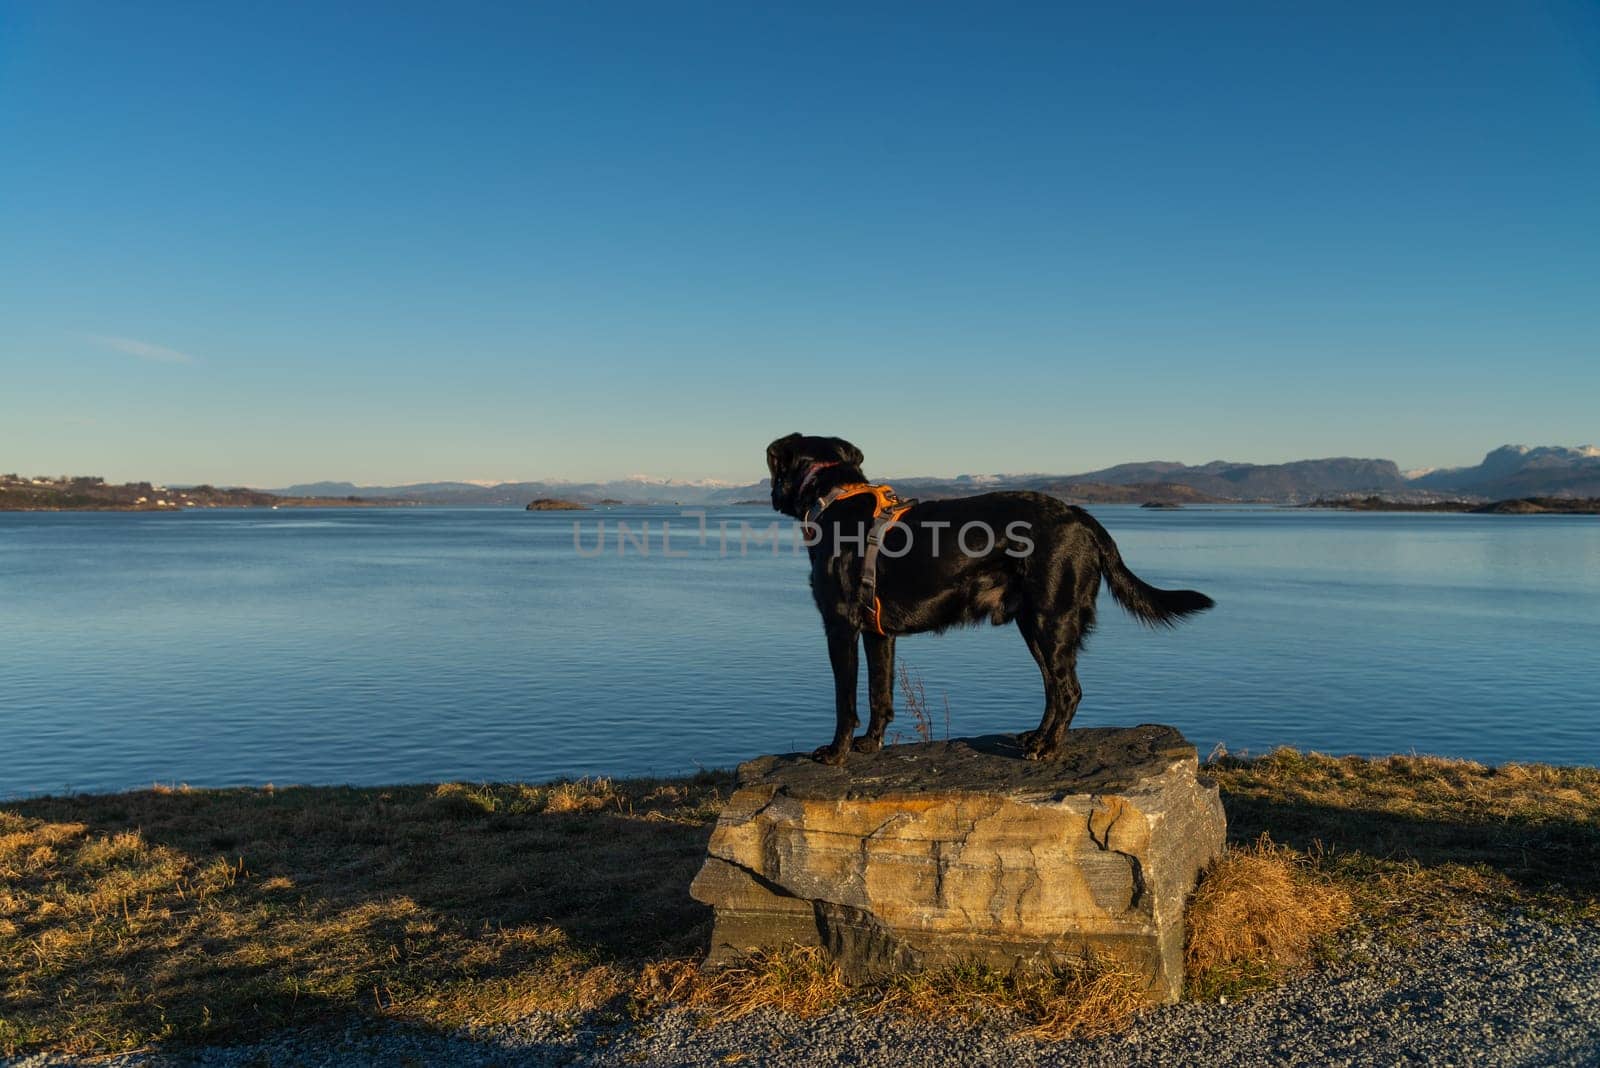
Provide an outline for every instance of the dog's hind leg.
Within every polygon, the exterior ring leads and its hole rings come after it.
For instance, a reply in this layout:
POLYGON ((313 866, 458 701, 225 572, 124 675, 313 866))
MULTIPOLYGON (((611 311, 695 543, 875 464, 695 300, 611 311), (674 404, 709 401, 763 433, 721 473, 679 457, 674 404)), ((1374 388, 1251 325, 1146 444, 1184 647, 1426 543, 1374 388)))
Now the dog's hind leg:
POLYGON ((842 624, 829 623, 827 627, 828 650, 835 683, 836 731, 831 743, 814 751, 812 757, 825 764, 836 765, 843 764, 850 749, 852 736, 859 721, 856 714, 856 695, 858 675, 858 632, 842 624))
POLYGON ((1086 631, 1077 612, 1064 617, 1042 618, 1036 614, 1018 618, 1018 624, 1040 668, 1046 690, 1046 708, 1038 728, 1021 736, 1025 758, 1032 760, 1045 760, 1056 756, 1083 694, 1075 670, 1077 653, 1086 631))
POLYGON ((1016 621, 1018 630, 1040 670, 1044 686, 1045 708, 1039 725, 1036 729, 1020 733, 1018 739, 1025 752, 1029 751, 1035 739, 1045 735, 1055 719, 1054 687, 1047 657, 1037 638, 1038 621, 1031 607, 1018 614, 1016 621))
POLYGON ((882 636, 863 632, 867 665, 870 717, 866 733, 853 739, 851 746, 855 752, 872 753, 881 749, 886 728, 893 718, 894 662, 895 640, 893 636, 882 636))

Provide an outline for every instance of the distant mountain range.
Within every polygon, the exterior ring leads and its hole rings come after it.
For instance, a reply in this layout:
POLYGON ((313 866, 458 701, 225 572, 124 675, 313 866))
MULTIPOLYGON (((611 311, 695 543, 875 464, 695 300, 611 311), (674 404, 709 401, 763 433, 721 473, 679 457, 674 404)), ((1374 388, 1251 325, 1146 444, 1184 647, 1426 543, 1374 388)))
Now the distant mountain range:
POLYGON ((1442 469, 1416 474, 1410 482, 1415 488, 1440 492, 1465 493, 1496 499, 1518 498, 1531 496, 1600 497, 1600 448, 1590 445, 1573 448, 1554 446, 1531 447, 1516 445, 1506 445, 1491 451, 1481 463, 1473 467, 1442 469))
POLYGON ((635 478, 614 481, 581 483, 558 481, 507 482, 487 485, 471 482, 435 482, 388 486, 357 486, 348 482, 316 482, 269 492, 291 496, 378 497, 415 501, 426 504, 467 506, 506 505, 525 506, 532 500, 542 498, 567 500, 584 503, 722 505, 767 494, 766 483, 737 485, 708 481, 683 482, 635 478))
MULTIPOLYGON (((1331 458, 1276 464, 1256 464, 1216 461, 1198 466, 1168 461, 1129 463, 1074 475, 963 475, 952 478, 906 477, 889 479, 902 496, 927 499, 965 495, 1001 489, 1032 489, 1090 503, 1123 502, 1197 503, 1224 501, 1304 502, 1316 499, 1373 495, 1392 498, 1463 497, 1497 499, 1532 496, 1600 497, 1600 448, 1506 445, 1489 452, 1477 466, 1403 473, 1392 460, 1331 458)), ((684 482, 637 477, 615 481, 578 483, 554 481, 510 482, 488 485, 471 482, 437 482, 392 486, 358 486, 348 482, 315 482, 269 491, 293 497, 382 497, 438 505, 498 505, 522 507, 535 498, 555 498, 588 503, 705 505, 713 506, 768 499, 767 479, 744 485, 709 481, 684 482)))

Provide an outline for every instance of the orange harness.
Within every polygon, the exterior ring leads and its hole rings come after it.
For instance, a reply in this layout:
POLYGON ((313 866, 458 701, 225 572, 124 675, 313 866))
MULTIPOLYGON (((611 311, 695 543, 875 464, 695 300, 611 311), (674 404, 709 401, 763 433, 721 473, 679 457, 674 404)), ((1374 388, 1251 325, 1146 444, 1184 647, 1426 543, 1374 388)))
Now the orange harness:
POLYGON ((870 596, 870 622, 872 631, 879 636, 886 636, 881 619, 881 604, 876 587, 876 565, 884 531, 898 521, 917 501, 901 501, 890 486, 861 483, 848 483, 837 487, 818 500, 808 512, 807 522, 815 526, 824 510, 837 501, 866 494, 873 496, 875 503, 872 526, 866 537, 859 598, 864 608, 870 596))

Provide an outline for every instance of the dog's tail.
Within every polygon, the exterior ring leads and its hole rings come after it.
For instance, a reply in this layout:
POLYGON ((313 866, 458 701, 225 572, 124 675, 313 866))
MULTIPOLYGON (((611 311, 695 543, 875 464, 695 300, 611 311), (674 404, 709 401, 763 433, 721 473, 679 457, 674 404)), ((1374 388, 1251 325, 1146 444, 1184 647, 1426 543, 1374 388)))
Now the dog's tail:
POLYGON ((1102 574, 1117 602, 1134 617, 1146 625, 1171 627, 1185 617, 1212 608, 1215 602, 1205 594, 1192 590, 1165 590, 1154 587, 1143 581, 1126 566, 1112 537, 1091 515, 1081 513, 1099 545, 1102 563, 1102 574))

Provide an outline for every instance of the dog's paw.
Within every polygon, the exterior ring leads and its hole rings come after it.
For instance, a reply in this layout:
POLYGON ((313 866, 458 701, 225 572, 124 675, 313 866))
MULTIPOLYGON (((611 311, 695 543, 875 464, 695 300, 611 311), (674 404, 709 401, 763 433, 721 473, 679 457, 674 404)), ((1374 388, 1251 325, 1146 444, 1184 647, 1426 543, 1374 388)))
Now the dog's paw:
POLYGON ((1055 758, 1058 754, 1060 748, 1059 744, 1053 744, 1036 736, 1027 740, 1024 746, 1024 759, 1032 761, 1047 761, 1055 758))
POLYGON ((855 753, 870 754, 879 751, 883 745, 882 739, 865 735, 854 737, 851 743, 851 748, 855 753))
POLYGON ((845 748, 836 748, 831 745, 820 747, 813 751, 812 756, 816 761, 825 765, 838 766, 845 764, 849 750, 845 748))

